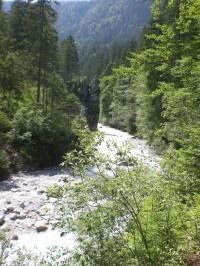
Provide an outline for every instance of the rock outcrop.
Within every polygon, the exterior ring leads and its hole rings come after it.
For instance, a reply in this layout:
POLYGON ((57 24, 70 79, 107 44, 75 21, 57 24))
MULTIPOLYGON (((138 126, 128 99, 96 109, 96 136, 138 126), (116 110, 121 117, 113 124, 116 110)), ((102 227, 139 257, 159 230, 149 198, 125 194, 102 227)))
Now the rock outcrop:
POLYGON ((99 115, 100 111, 99 102, 100 94, 99 79, 96 77, 95 77, 90 85, 89 85, 87 80, 85 78, 78 89, 77 86, 74 90, 75 93, 78 97, 81 103, 85 108, 85 113, 89 129, 94 132, 97 128, 98 123, 99 119, 99 115))

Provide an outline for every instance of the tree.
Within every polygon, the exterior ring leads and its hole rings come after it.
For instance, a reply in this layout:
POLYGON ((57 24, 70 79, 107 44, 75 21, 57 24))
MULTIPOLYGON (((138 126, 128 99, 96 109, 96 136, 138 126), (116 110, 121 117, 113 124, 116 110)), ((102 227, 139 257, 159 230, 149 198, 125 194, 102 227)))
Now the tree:
POLYGON ((0 0, 0 36, 3 37, 1 36, 6 34, 6 30, 7 22, 5 13, 3 11, 3 6, 2 8, 3 4, 3 2, 4 1, 0 0))
POLYGON ((36 60, 35 65, 37 69, 37 102, 39 103, 41 99, 41 85, 43 85, 43 101, 44 99, 46 84, 46 73, 54 68, 56 59, 57 51, 57 34, 55 30, 54 26, 56 19, 56 14, 48 1, 41 0, 31 6, 30 13, 30 19, 27 26, 31 42, 33 49, 30 51, 36 55, 36 60), (37 21, 37 23, 32 23, 33 21, 37 21))
POLYGON ((61 74, 66 83, 70 83, 73 79, 74 78, 79 76, 79 60, 77 48, 73 37, 71 34, 69 37, 62 42, 61 47, 61 65, 60 63, 61 74))
POLYGON ((13 40, 14 38, 14 47, 13 47, 15 51, 23 50, 23 52, 25 52, 27 43, 25 41, 28 36, 27 37, 26 26, 26 19, 28 15, 30 4, 31 3, 23 0, 15 0, 12 5, 11 7, 11 11, 9 16, 8 25, 8 31, 9 35, 13 40))
POLYGON ((24 58, 24 63, 27 65, 26 70, 28 78, 31 82, 37 82, 37 92, 36 99, 37 103, 42 103, 45 107, 46 83, 46 79, 47 73, 54 71, 57 63, 57 51, 58 53, 57 44, 58 42, 57 33, 55 29, 56 13, 51 6, 51 2, 43 0, 32 3, 21 0, 16 0, 12 6, 11 12, 9 20, 9 31, 10 35, 14 40, 14 50, 19 52, 24 58))

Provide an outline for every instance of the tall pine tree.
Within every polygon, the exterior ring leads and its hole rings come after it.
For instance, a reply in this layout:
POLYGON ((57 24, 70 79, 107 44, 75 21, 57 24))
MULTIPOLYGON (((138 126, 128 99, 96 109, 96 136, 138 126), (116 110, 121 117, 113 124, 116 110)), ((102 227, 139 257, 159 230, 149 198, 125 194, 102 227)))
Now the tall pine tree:
POLYGON ((61 47, 61 65, 60 63, 61 74, 66 83, 70 83, 73 79, 74 78, 79 76, 79 60, 77 48, 75 42, 75 41, 72 35, 69 36, 69 37, 62 42, 61 47))

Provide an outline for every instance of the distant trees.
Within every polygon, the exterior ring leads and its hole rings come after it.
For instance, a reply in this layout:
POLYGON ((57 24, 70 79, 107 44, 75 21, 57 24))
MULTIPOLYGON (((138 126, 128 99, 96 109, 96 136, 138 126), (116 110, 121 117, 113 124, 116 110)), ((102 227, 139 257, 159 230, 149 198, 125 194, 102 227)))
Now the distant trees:
POLYGON ((80 73, 92 80, 95 75, 101 75, 104 71, 108 72, 111 67, 107 68, 108 64, 112 64, 112 66, 116 67, 120 64, 113 65, 113 61, 121 57, 122 51, 126 45, 127 41, 131 40, 132 38, 137 41, 139 40, 143 27, 147 24, 151 16, 150 7, 152 1, 123 0, 125 1, 117 0, 101 0, 99 1, 91 1, 63 2, 58 9, 59 11, 59 16, 57 24, 61 40, 65 40, 71 33, 73 35, 76 41, 79 53, 80 65, 80 73))
POLYGON ((17 0, 12 3, 11 10, 9 17, 8 30, 9 36, 13 39, 15 44, 13 48, 14 50, 27 49, 25 41, 28 37, 28 35, 26 31, 26 20, 28 16, 29 12, 30 4, 27 2, 23 0, 17 0))
POLYGON ((127 59, 134 50, 136 49, 137 45, 136 41, 133 39, 129 39, 131 40, 125 43, 122 41, 115 41, 111 44, 102 46, 97 44, 93 45, 92 44, 85 47, 80 50, 80 68, 82 72, 83 73, 91 80, 95 75, 104 76, 110 75, 112 72, 112 68, 117 68, 120 64, 129 65, 129 61, 127 59))

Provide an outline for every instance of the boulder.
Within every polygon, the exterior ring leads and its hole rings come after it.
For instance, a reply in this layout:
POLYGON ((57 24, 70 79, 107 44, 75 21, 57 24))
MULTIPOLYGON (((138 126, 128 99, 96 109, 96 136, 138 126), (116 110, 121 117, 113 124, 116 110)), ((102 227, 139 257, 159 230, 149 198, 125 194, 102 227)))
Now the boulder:
POLYGON ((47 222, 45 221, 39 221, 37 222, 36 223, 36 228, 37 232, 39 232, 46 231, 48 228, 47 222))

